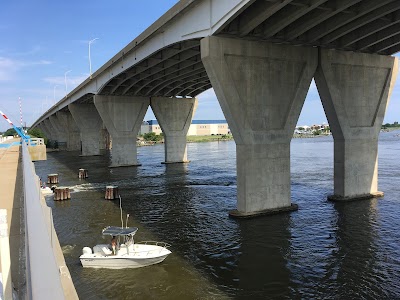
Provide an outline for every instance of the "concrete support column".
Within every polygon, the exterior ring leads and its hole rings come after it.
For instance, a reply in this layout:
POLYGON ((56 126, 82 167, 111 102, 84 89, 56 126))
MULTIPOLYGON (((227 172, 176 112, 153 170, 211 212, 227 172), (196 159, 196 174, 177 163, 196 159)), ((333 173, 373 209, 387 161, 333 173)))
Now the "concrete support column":
POLYGON ((96 95, 94 98, 94 103, 107 129, 111 136, 112 141, 111 160, 111 167, 139 165, 137 159, 137 152, 136 139, 150 102, 149 98, 143 97, 119 96, 110 96, 96 95))
POLYGON ((56 114, 59 121, 65 132, 67 140, 67 151, 76 151, 81 149, 80 133, 79 129, 70 112, 60 111, 59 110, 56 114))
POLYGON ((46 137, 46 138, 50 139, 50 135, 46 128, 45 127, 43 122, 41 123, 36 127, 39 128, 41 130, 46 137))
POLYGON ((57 116, 58 115, 53 115, 49 117, 50 122, 52 125, 54 132, 57 137, 56 139, 58 143, 58 148, 61 150, 66 150, 67 148, 67 134, 65 128, 60 122, 57 116))
POLYGON ((52 124, 51 124, 49 119, 47 119, 42 122, 43 127, 47 133, 47 135, 48 139, 53 141, 57 140, 57 135, 56 137, 55 132, 53 128, 52 124))
POLYGON ((315 76, 315 80, 334 139, 334 194, 328 198, 334 200, 351 200, 383 196, 383 193, 378 191, 377 169, 378 145, 378 137, 389 100, 390 95, 393 88, 398 69, 397 58, 386 56, 329 50, 320 49, 320 62, 315 76))
POLYGON ((237 187, 238 191, 237 210, 231 211, 230 215, 236 217, 249 217, 262 214, 268 214, 297 209, 297 205, 291 204, 290 189, 290 142, 309 87, 317 66, 318 54, 316 48, 308 47, 297 47, 285 45, 276 45, 264 42, 247 41, 215 37, 209 37, 201 40, 201 55, 206 70, 235 140, 237 152, 237 187))
POLYGON ((187 157, 187 147, 186 136, 198 104, 198 100, 195 98, 179 98, 157 97, 153 97, 150 102, 151 107, 159 123, 164 135, 165 145, 165 163, 184 163, 188 162, 187 157))
POLYGON ((68 106, 69 110, 79 129, 81 138, 82 146, 82 156, 87 156, 100 155, 100 131, 102 128, 103 123, 101 118, 94 104, 69 104, 68 106))

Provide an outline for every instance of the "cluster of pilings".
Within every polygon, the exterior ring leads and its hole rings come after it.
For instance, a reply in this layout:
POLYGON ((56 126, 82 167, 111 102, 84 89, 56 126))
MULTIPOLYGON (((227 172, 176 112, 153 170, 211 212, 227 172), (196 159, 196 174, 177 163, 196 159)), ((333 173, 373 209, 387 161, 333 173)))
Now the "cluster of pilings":
MULTIPOLYGON (((71 199, 69 187, 59 187, 53 186, 54 200, 56 201, 69 200, 71 199)), ((119 198, 119 190, 118 186, 114 186, 110 185, 106 186, 105 197, 106 200, 114 200, 119 198)), ((47 183, 50 184, 58 184, 59 182, 59 178, 58 174, 48 174, 48 178, 47 183)), ((88 177, 88 170, 86 169, 81 168, 78 172, 78 178, 81 179, 87 179, 88 177)))

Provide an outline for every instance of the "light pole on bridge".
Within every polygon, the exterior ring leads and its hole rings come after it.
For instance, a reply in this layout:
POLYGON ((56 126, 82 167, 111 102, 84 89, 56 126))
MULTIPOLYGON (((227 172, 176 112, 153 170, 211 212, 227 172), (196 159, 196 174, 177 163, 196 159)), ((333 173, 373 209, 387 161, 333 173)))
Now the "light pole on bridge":
POLYGON ((65 97, 66 97, 68 92, 67 91, 67 74, 73 70, 69 70, 67 71, 66 71, 64 75, 65 75, 65 97))
POLYGON ((91 53, 90 48, 91 50, 91 44, 96 40, 98 40, 98 38, 93 38, 95 39, 90 40, 88 45, 89 47, 88 46, 89 57, 88 55, 89 61, 90 75, 90 79, 92 78, 92 74, 91 61, 91 53))
POLYGON ((58 88, 58 85, 55 85, 53 88, 53 106, 56 102, 55 97, 55 90, 57 86, 58 88))

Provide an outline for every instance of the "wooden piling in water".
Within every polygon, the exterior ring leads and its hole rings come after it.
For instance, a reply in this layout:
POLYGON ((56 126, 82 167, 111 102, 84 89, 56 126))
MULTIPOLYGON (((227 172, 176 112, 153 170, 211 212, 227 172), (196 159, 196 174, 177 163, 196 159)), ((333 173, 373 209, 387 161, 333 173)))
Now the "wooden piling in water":
POLYGON ((70 191, 68 187, 56 187, 54 190, 54 200, 56 201, 65 200, 69 200, 71 198, 70 195, 70 191))
POLYGON ((79 169, 79 171, 78 178, 80 179, 84 179, 88 178, 88 171, 85 169, 79 169))
POLYGON ((54 184, 59 183, 58 174, 49 174, 47 175, 48 177, 47 183, 52 184, 54 184))
POLYGON ((108 200, 113 200, 119 197, 119 195, 118 186, 106 186, 105 199, 108 200))

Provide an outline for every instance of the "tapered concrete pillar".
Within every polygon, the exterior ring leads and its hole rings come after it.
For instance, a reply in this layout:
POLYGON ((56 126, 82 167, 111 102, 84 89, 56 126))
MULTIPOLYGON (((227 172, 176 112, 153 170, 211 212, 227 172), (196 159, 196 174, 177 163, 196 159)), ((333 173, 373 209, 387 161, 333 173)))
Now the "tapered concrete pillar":
POLYGON ((50 139, 50 135, 49 132, 48 132, 46 127, 45 127, 43 122, 42 122, 36 127, 38 128, 42 131, 46 138, 50 139))
POLYGON ((120 96, 108 96, 96 95, 94 98, 94 103, 107 129, 111 136, 112 141, 111 160, 111 167, 139 165, 137 159, 137 150, 136 141, 139 130, 149 105, 149 98, 142 97, 120 96))
POLYGON ((204 65, 235 140, 237 152, 237 210, 231 211, 230 215, 236 217, 247 217, 297 209, 297 205, 291 203, 290 188, 290 142, 304 101, 317 65, 317 49, 309 47, 296 47, 285 45, 276 45, 263 42, 246 41, 215 37, 209 37, 201 40, 201 54, 204 65))
POLYGON ((54 132, 57 137, 56 139, 58 143, 58 148, 61 150, 66 150, 67 148, 67 134, 65 128, 60 122, 57 116, 58 115, 53 115, 49 117, 50 122, 52 125, 54 132))
POLYGON ((188 162, 187 155, 187 146, 186 137, 192 120, 197 107, 198 101, 196 98, 178 98, 156 97, 152 97, 150 103, 151 107, 159 123, 164 135, 165 147, 165 163, 184 163, 188 162))
POLYGON ((383 196, 383 193, 378 191, 377 169, 378 145, 378 137, 389 100, 390 94, 393 88, 398 69, 398 60, 394 57, 320 49, 320 62, 315 77, 316 83, 334 139, 334 195, 328 198, 332 200, 350 200, 383 196))
POLYGON ((47 119, 43 121, 42 124, 43 127, 47 133, 47 137, 48 139, 53 141, 57 140, 57 135, 56 137, 55 130, 53 128, 52 124, 51 124, 49 119, 47 119))
POLYGON ((76 151, 81 149, 81 147, 80 134, 79 129, 70 112, 66 111, 58 111, 56 114, 60 124, 64 131, 67 139, 67 151, 76 151))
POLYGON ((79 129, 82 145, 82 156, 87 156, 100 155, 100 136, 103 123, 101 118, 94 104, 69 104, 68 106, 69 110, 79 129))

